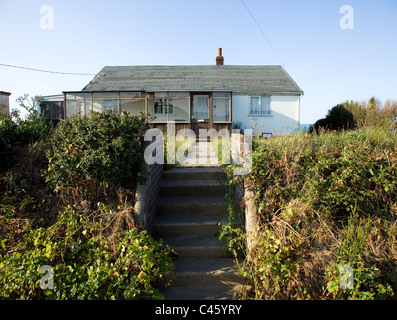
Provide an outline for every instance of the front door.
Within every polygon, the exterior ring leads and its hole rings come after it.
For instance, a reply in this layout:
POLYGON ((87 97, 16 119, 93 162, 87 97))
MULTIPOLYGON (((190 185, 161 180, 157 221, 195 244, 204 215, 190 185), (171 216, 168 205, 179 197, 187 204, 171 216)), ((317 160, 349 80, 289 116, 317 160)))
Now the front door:
POLYGON ((200 138, 199 137, 199 130, 204 129, 208 130, 210 126, 210 114, 211 94, 205 94, 199 93, 197 94, 192 94, 192 129, 196 135, 196 139, 200 138))

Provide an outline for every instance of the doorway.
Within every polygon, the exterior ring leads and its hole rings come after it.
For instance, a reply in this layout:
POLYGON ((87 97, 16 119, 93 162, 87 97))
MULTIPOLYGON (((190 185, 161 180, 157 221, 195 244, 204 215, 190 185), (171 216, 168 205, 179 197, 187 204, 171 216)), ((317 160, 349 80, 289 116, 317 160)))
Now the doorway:
POLYGON ((200 138, 199 137, 199 130, 202 129, 209 130, 211 122, 210 119, 212 115, 212 107, 211 109, 212 103, 212 94, 206 93, 196 93, 192 95, 192 108, 191 117, 192 129, 196 135, 196 139, 200 138))

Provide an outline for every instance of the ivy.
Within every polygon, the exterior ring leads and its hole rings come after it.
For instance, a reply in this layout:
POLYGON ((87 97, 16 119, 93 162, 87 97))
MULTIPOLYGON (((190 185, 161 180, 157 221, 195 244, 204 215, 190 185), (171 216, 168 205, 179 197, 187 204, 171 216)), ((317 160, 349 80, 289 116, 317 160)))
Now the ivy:
POLYGON ((6 254, 1 257, 0 272, 0 298, 5 299, 147 299, 162 299, 162 294, 153 285, 162 280, 165 286, 170 284, 171 278, 172 261, 170 257, 172 250, 156 241, 144 231, 138 233, 135 229, 126 230, 120 236, 113 250, 110 237, 103 237, 106 227, 101 223, 76 212, 72 207, 68 207, 60 213, 58 222, 53 226, 48 228, 32 229, 26 234, 23 248, 16 254, 6 254), (54 274, 54 284, 53 289, 44 290, 40 287, 43 276, 40 272, 40 268, 45 265, 52 266, 54 274))

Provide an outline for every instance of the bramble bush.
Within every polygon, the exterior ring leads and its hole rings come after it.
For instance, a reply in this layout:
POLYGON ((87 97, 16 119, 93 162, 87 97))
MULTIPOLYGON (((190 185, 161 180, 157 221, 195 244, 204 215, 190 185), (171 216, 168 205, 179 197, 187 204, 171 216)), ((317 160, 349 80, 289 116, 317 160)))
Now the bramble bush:
POLYGON ((101 113, 91 112, 89 117, 77 117, 69 121, 61 122, 51 137, 52 149, 48 155, 49 160, 48 179, 57 189, 77 176, 83 177, 87 180, 94 180, 98 182, 107 182, 115 186, 122 186, 127 187, 133 185, 133 181, 138 173, 139 165, 143 159, 141 145, 147 119, 145 116, 137 117, 124 113, 120 116, 109 110, 101 113))
MULTIPOLYGON (((88 200, 94 203, 101 201, 105 194, 113 189, 120 192, 130 190, 135 191, 136 184, 143 181, 145 173, 141 171, 141 164, 143 160, 142 144, 144 131, 149 117, 143 114, 139 116, 130 116, 127 112, 117 115, 109 110, 105 112, 91 112, 89 117, 79 117, 59 123, 50 140, 52 147, 47 154, 49 165, 46 175, 46 179, 60 195, 64 199, 71 198, 73 203, 83 200, 88 200)), ((130 195, 130 201, 134 200, 132 191, 130 195)))

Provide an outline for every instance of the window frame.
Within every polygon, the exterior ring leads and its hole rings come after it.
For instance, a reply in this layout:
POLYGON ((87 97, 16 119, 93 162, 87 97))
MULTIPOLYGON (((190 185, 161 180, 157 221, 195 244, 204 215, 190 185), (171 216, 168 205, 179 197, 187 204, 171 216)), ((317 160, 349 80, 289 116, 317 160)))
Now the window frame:
POLYGON ((249 115, 252 116, 261 116, 265 117, 268 116, 272 116, 272 112, 270 107, 271 101, 271 97, 269 96, 250 96, 250 108, 249 115), (254 98, 258 99, 257 113, 254 113, 253 106, 253 99, 256 99, 254 98))
POLYGON ((213 111, 213 117, 212 122, 215 123, 230 123, 231 121, 231 108, 232 96, 231 92, 224 91, 221 92, 213 92, 213 96, 212 97, 213 101, 212 105, 213 111), (216 105, 216 101, 218 100, 228 100, 227 109, 227 116, 228 120, 215 120, 214 113, 214 106, 216 105))
POLYGON ((261 115, 260 110, 261 112, 261 96, 251 96, 250 99, 250 115, 254 115, 256 116, 261 115), (258 99, 258 104, 257 108, 258 112, 254 113, 253 110, 254 112, 253 105, 253 99, 258 99))

